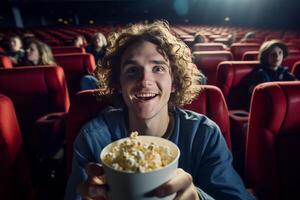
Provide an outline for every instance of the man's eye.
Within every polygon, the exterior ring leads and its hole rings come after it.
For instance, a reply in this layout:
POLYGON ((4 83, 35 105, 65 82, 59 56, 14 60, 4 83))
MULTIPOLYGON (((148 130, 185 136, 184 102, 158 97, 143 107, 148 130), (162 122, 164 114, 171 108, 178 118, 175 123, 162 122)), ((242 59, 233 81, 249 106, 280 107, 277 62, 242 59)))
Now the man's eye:
POLYGON ((125 72, 125 74, 128 76, 133 76, 137 75, 139 71, 138 68, 135 67, 132 67, 128 68, 125 72))
POLYGON ((153 69, 154 72, 162 72, 166 71, 166 68, 163 66, 157 65, 159 66, 154 66, 153 69))

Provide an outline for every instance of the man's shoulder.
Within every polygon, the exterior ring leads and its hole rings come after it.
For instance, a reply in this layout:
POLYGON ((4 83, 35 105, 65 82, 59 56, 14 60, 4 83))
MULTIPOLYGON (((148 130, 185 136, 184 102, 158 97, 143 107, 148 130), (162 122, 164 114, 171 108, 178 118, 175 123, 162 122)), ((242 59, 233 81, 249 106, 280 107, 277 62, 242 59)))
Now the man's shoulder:
POLYGON ((117 122, 119 118, 120 118, 124 111, 120 108, 110 107, 108 107, 103 110, 102 110, 93 118, 85 123, 82 128, 85 132, 89 132, 95 130, 101 130, 104 126, 108 126, 111 123, 117 122))
POLYGON ((208 128, 213 128, 213 129, 217 127, 216 123, 213 121, 208 117, 200 113, 194 111, 183 109, 177 109, 177 112, 181 122, 179 122, 183 125, 190 126, 201 126, 201 127, 205 126, 208 128))

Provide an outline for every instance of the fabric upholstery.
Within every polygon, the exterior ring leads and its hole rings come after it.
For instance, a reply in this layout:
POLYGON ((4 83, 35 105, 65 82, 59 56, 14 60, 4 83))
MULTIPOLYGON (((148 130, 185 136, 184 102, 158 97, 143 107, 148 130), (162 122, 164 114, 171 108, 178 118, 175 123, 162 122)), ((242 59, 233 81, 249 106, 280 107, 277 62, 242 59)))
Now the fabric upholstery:
POLYGON ((250 75, 253 70, 259 63, 258 61, 226 61, 219 64, 217 74, 217 85, 223 93, 229 110, 238 109, 244 110, 248 110, 249 94, 249 81, 250 75))
POLYGON ((233 43, 230 48, 231 53, 232 52, 234 60, 242 60, 242 58, 243 54, 247 51, 254 51, 259 50, 260 46, 260 44, 258 43, 233 43))
POLYGON ((193 50, 194 51, 216 51, 225 50, 224 44, 220 43, 196 43, 195 45, 194 43, 193 50))
POLYGON ((13 66, 13 65, 9 57, 7 56, 0 55, 0 68, 12 68, 13 66))
POLYGON ((300 79, 300 61, 299 61, 295 63, 292 69, 292 72, 299 81, 300 79))
POLYGON ((285 199, 299 199, 300 167, 299 153, 300 151, 300 120, 299 116, 300 108, 300 82, 295 82, 274 82, 261 84, 256 87, 253 93, 250 111, 248 135, 246 155, 246 173, 247 183, 249 187, 253 188, 262 199, 270 199, 274 200, 285 199))
POLYGON ((227 145, 231 150, 231 140, 230 133, 229 118, 229 114, 227 106, 223 95, 220 89, 214 86, 213 86, 205 85, 207 86, 202 86, 202 90, 197 98, 190 104, 184 106, 185 109, 193 110, 194 111, 203 114, 207 116, 215 122, 216 122, 220 129, 227 143, 227 145))
POLYGON ((0 93, 0 160, 0 189, 1 199, 10 200, 16 200, 20 199, 29 200, 33 199, 34 195, 33 189, 30 176, 29 167, 28 161, 25 155, 23 148, 23 142, 15 111, 12 101, 7 97, 0 93))
POLYGON ((67 112, 70 104, 64 73, 62 68, 57 66, 36 66, 32 67, 21 67, 9 69, 0 69, 0 92, 10 97, 14 104, 21 129, 23 135, 26 136, 32 133, 33 126, 38 118, 46 114, 54 112, 67 112))
POLYGON ((78 53, 84 53, 86 52, 84 48, 72 46, 61 46, 59 47, 53 47, 51 48, 54 55, 55 54, 63 54, 78 53))
POLYGON ((229 51, 196 51, 194 52, 193 53, 194 59, 197 66, 204 74, 207 78, 207 84, 212 85, 216 85, 216 76, 218 64, 223 61, 228 61, 232 60, 233 56, 232 55, 229 51))
POLYGON ((56 62, 63 68, 65 73, 69 91, 70 97, 73 97, 79 90, 80 92, 80 79, 85 75, 90 74, 94 72, 96 68, 96 66, 94 58, 92 54, 84 53, 76 53, 72 54, 60 54, 54 55, 56 62))

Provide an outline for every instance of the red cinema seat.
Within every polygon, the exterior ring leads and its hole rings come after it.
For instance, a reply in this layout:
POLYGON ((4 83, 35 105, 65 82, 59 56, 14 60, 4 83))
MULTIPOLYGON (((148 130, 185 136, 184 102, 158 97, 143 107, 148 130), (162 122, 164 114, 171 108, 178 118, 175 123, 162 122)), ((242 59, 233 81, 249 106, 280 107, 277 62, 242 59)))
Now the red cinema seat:
POLYGON ((228 148, 231 149, 230 124, 229 126, 229 114, 226 102, 225 101, 224 97, 221 91, 218 87, 214 86, 207 85, 203 85, 200 93, 198 97, 190 104, 184 106, 185 109, 188 109, 205 115, 217 123, 227 143, 228 148))
POLYGON ((246 180, 248 187, 252 187, 260 199, 265 200, 274 200, 299 199, 300 173, 300 161, 299 157, 300 147, 300 119, 299 115, 300 109, 300 82, 296 81, 294 82, 276 82, 264 83, 257 86, 254 91, 251 102, 247 145, 246 158, 246 180))
POLYGON ((225 61, 220 63, 218 67, 217 76, 217 85, 223 93, 228 106, 229 110, 240 109, 244 110, 248 110, 249 94, 248 92, 249 84, 249 75, 253 70, 259 63, 259 61, 225 61))
POLYGON ((258 57, 259 51, 248 51, 244 52, 244 53, 242 57, 242 60, 245 61, 254 61, 258 60, 258 57))
POLYGON ((21 134, 14 108, 12 101, 7 97, 1 94, 0 95, 0 160, 0 193, 1 199, 10 200, 16 200, 20 199, 29 200, 34 200, 34 195, 33 186, 32 186, 28 160, 23 149, 23 143, 21 134))
POLYGON ((0 68, 12 68, 13 66, 13 65, 9 57, 7 56, 0 55, 0 68))
POLYGON ((78 53, 84 53, 86 52, 84 48, 72 46, 64 46, 60 47, 56 46, 58 47, 53 47, 51 48, 54 55, 55 54, 63 54, 78 53))
POLYGON ((297 61, 300 61, 300 52, 292 52, 294 53, 289 53, 289 55, 284 59, 282 64, 283 66, 287 66, 289 68, 289 72, 290 70, 291 72, 294 65, 297 61))
POLYGON ((260 46, 260 44, 258 43, 233 43, 230 48, 231 53, 232 52, 234 60, 242 60, 243 54, 247 51, 255 51, 259 50, 260 46))
MULTIPOLYGON (((109 96, 103 96, 97 100, 96 96, 99 90, 89 90, 85 91, 82 91, 75 95, 71 102, 71 106, 66 118, 66 128, 67 168, 68 174, 70 173, 72 160, 73 150, 73 144, 76 137, 80 129, 87 121, 96 116, 99 111, 110 105, 113 105, 113 99, 109 96)), ((231 144, 229 129, 229 125, 228 112, 223 96, 218 88, 212 86, 208 86, 204 85, 203 88, 198 97, 192 104, 185 107, 196 112, 204 114, 209 117, 216 122, 219 126, 230 150, 231 144)))
POLYGON ((225 48, 224 44, 220 43, 196 43, 195 45, 194 43, 193 50, 194 51, 216 51, 225 50, 225 48))
POLYGON ((250 75, 255 67, 258 65, 259 61, 226 61, 221 63, 220 64, 218 70, 218 77, 217 84, 223 93, 229 109, 230 129, 231 136, 232 142, 232 150, 234 158, 234 165, 239 174, 243 177, 244 168, 244 164, 246 136, 248 123, 248 110, 250 98, 249 91, 249 81, 250 75))
POLYGON ((22 67, 7 69, 0 69, 0 92, 11 98, 14 104, 21 129, 23 135, 25 140, 28 139, 29 135, 33 133, 33 128, 37 119, 49 113, 58 112, 67 112, 69 107, 69 97, 65 80, 63 69, 57 66, 35 66, 33 67, 22 67))
POLYGON ((60 54, 54 55, 54 57, 56 61, 64 70, 68 86, 70 97, 73 97, 79 90, 80 92, 80 80, 84 75, 92 73, 95 71, 96 67, 95 61, 93 55, 88 53, 75 53, 73 54, 60 54))
POLYGON ((299 61, 295 63, 292 69, 292 72, 299 81, 300 79, 300 61, 299 61))
MULTIPOLYGON (((291 59, 290 61, 283 61, 283 66, 285 63, 286 62, 286 64, 290 65, 292 64, 294 60, 295 60, 299 57, 300 53, 298 50, 290 50, 289 48, 289 55, 284 59, 287 60, 291 59)), ((253 60, 258 60, 258 57, 259 51, 246 51, 243 55, 242 61, 243 60, 250 60, 248 61, 253 60)), ((286 66, 288 65, 284 65, 286 66)))
POLYGON ((233 56, 232 56, 231 52, 227 51, 195 51, 197 52, 193 52, 194 59, 196 66, 197 64, 198 69, 200 69, 207 78, 207 84, 212 85, 216 85, 217 68, 219 63, 223 61, 227 61, 232 60, 233 56))

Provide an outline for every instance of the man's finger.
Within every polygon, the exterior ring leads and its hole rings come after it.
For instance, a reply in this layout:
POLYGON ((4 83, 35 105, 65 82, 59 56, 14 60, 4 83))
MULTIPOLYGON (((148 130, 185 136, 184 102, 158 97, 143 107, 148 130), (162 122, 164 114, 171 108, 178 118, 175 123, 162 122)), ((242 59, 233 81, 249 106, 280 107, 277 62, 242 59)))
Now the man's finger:
POLYGON ((182 190, 189 186, 192 182, 192 178, 189 174, 184 172, 182 169, 177 169, 177 172, 176 170, 177 175, 169 181, 162 186, 157 189, 156 192, 157 196, 162 197, 169 195, 182 190))
POLYGON ((87 175, 91 177, 94 176, 101 176, 105 173, 104 172, 102 165, 97 163, 88 163, 85 168, 87 175))

